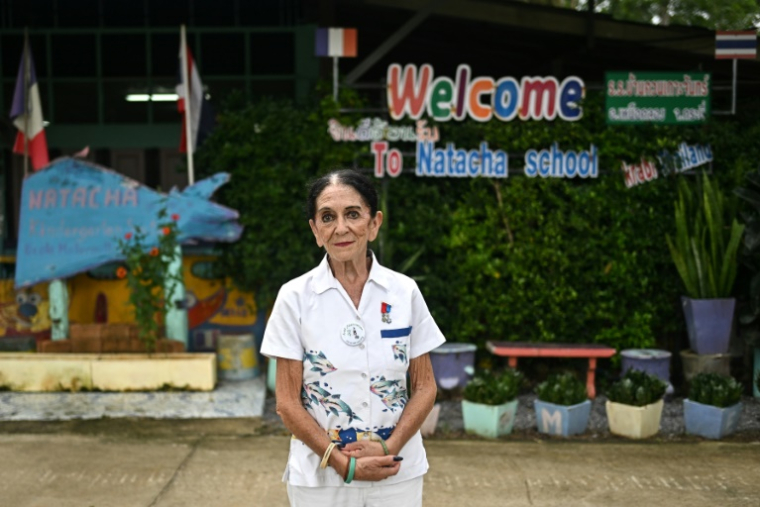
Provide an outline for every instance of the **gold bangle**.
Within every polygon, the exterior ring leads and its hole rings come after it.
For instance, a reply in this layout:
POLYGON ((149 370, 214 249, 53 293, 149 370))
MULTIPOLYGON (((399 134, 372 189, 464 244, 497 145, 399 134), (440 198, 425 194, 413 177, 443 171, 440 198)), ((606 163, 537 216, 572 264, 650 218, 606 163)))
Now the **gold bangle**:
POLYGON ((337 444, 333 442, 331 442, 328 446, 323 456, 320 466, 321 469, 325 469, 327 466, 328 461, 331 453, 334 448, 335 448, 337 444))

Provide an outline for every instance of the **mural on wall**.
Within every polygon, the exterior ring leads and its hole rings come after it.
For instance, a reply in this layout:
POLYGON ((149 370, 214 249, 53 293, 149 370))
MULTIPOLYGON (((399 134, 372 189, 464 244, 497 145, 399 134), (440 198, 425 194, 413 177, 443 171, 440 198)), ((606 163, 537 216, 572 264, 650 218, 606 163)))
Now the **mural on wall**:
POLYGON ((3 296, 0 300, 0 338, 6 337, 31 336, 37 340, 48 339, 50 335, 50 329, 49 304, 46 283, 31 288, 14 291, 12 287, 12 280, 2 280, 0 282, 3 286, 0 292, 3 296))

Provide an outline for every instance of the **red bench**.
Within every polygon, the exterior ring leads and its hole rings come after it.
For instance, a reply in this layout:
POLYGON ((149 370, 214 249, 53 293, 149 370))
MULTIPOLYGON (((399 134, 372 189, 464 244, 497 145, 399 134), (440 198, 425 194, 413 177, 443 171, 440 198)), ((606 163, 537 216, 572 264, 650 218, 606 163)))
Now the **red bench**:
POLYGON ((590 399, 594 399, 596 394, 595 389, 595 378, 596 362, 598 358, 611 358, 617 351, 613 348, 599 344, 538 343, 516 342, 503 342, 487 341, 486 346, 489 351, 495 355, 508 358, 509 367, 517 368, 517 361, 519 357, 553 357, 576 358, 586 358, 590 361, 587 373, 587 392, 590 399))

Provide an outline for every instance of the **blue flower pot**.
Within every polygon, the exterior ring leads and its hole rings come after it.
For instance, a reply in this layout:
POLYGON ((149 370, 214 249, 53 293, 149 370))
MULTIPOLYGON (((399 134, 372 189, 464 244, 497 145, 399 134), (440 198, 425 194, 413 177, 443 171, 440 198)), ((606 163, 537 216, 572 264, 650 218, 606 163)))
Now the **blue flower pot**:
POLYGON ((442 389, 453 389, 459 387, 464 387, 472 377, 474 370, 475 353, 477 349, 476 345, 468 343, 445 343, 435 349, 431 350, 429 355, 435 379, 438 387, 442 389))
POLYGON ((579 404, 568 406, 554 404, 536 400, 534 405, 535 407, 537 423, 539 432, 554 435, 565 437, 585 433, 589 419, 591 407, 591 401, 587 400, 579 404))
POLYGON ((711 439, 719 439, 736 431, 741 416, 742 406, 741 402, 730 407, 722 408, 695 402, 685 398, 684 403, 684 420, 687 433, 697 435, 711 439))
POLYGON ((464 427, 467 433, 475 434, 489 438, 494 438, 511 433, 514 423, 519 400, 515 399, 502 405, 488 405, 462 400, 462 408, 464 427))
POLYGON ((735 305, 735 299, 731 298, 721 299, 693 299, 686 297, 682 297, 682 304, 686 322, 690 348, 698 354, 723 354, 728 353, 733 321, 735 305))

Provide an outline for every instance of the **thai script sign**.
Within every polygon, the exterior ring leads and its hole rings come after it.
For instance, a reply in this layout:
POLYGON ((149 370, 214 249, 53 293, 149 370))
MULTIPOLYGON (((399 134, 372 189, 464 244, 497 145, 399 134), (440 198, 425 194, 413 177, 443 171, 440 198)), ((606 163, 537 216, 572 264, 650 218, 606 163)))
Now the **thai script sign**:
POLYGON ((463 64, 458 66, 454 79, 447 76, 434 77, 433 67, 427 63, 418 67, 410 63, 403 68, 398 64, 391 64, 387 71, 387 96, 389 112, 392 119, 397 120, 407 117, 417 120, 425 115, 437 121, 464 120, 468 117, 476 121, 485 122, 495 118, 502 121, 513 121, 517 116, 521 120, 553 120, 558 117, 566 121, 577 121, 583 116, 580 102, 585 92, 584 82, 578 77, 573 76, 567 77, 560 82, 555 77, 522 77, 520 81, 513 77, 494 78, 486 76, 472 77, 470 66, 463 64))
POLYGON ((356 127, 342 125, 337 119, 329 119, 328 124, 328 132, 334 141, 338 142, 371 141, 398 141, 415 142, 419 140, 439 141, 438 127, 427 127, 427 120, 418 120, 414 126, 408 125, 401 126, 391 125, 386 121, 379 118, 363 118, 356 127))
POLYGON ((646 72, 607 72, 605 78, 607 124, 659 123, 666 124, 692 124, 705 122, 710 115, 710 73, 668 73, 646 72))
POLYGON ((43 281, 67 277, 112 261, 123 260, 116 241, 139 226, 146 235, 146 246, 157 245, 159 232, 156 221, 159 210, 165 207, 170 215, 178 215, 179 241, 184 243, 194 239, 210 241, 236 241, 242 232, 242 228, 236 221, 239 215, 236 211, 214 203, 209 200, 216 189, 229 180, 229 174, 220 173, 188 187, 181 192, 173 189, 167 196, 113 171, 72 158, 62 158, 24 180, 22 191, 15 281, 16 287, 25 287, 43 281))
POLYGON ((560 150, 556 142, 550 148, 538 151, 534 149, 528 150, 525 154, 525 166, 524 171, 526 176, 533 177, 539 176, 543 178, 573 178, 577 177, 586 178, 596 178, 598 174, 598 153, 595 146, 591 145, 590 150, 578 152, 560 150))
POLYGON ((677 151, 673 153, 666 150, 662 150, 657 157, 661 165, 664 174, 683 172, 713 162, 713 154, 710 145, 689 145, 685 142, 680 144, 677 151))
POLYGON ((627 164, 624 160, 622 163, 621 169, 624 174, 624 179, 626 187, 629 188, 651 181, 659 177, 656 165, 652 161, 648 161, 643 156, 639 164, 627 164))

